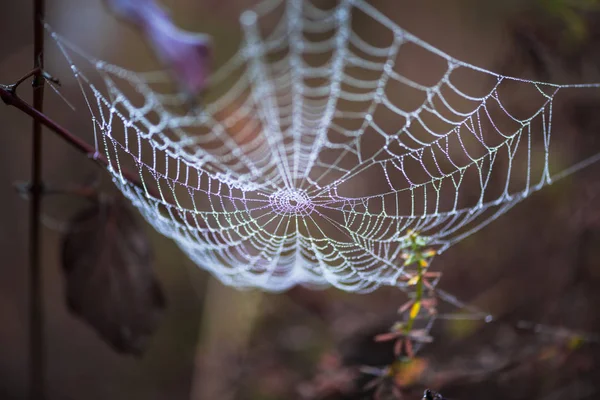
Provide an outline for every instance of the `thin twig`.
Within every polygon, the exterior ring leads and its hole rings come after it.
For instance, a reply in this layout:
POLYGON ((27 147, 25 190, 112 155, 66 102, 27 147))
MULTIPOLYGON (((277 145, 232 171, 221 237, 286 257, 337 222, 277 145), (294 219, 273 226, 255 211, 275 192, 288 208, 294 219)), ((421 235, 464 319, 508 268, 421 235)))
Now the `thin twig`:
POLYGON ((40 67, 37 67, 32 70, 20 78, 14 83, 8 86, 8 87, 13 93, 17 93, 16 92, 17 87, 21 85, 25 80, 30 77, 34 77, 38 76, 41 72, 42 71, 40 67))
POLYGON ((34 81, 33 83, 34 89, 42 86, 40 81, 48 81, 57 85, 60 86, 60 82, 56 79, 51 76, 47 73, 40 67, 36 67, 30 71, 17 80, 15 83, 8 85, 0 85, 10 91, 15 94, 18 87, 30 77, 34 77, 34 81))
MULTIPOLYGON (((42 175, 42 125, 39 120, 34 120, 32 126, 33 139, 32 148, 32 156, 30 218, 30 275, 29 279, 30 293, 30 334, 30 400, 43 400, 45 396, 45 353, 44 330, 43 293, 43 279, 40 266, 41 239, 40 230, 41 225, 42 175)), ((34 44, 33 59, 35 71, 33 85, 33 107, 37 112, 41 113, 43 109, 44 79, 41 74, 44 66, 43 58, 44 42, 44 29, 42 24, 45 14, 45 0, 34 0, 33 24, 34 28, 34 44)))

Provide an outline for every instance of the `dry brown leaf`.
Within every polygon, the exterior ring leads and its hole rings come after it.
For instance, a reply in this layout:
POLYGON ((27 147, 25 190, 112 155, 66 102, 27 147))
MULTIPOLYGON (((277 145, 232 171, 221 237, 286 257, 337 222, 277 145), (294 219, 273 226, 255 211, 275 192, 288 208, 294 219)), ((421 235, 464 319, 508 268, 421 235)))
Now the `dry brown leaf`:
POLYGON ((146 349, 149 338, 157 328, 165 307, 165 297, 153 271, 153 256, 148 238, 131 211, 120 197, 95 201, 93 205, 76 214, 70 222, 70 227, 63 239, 63 265, 66 282, 66 298, 70 310, 93 327, 102 338, 110 344, 117 352, 139 355, 146 349))

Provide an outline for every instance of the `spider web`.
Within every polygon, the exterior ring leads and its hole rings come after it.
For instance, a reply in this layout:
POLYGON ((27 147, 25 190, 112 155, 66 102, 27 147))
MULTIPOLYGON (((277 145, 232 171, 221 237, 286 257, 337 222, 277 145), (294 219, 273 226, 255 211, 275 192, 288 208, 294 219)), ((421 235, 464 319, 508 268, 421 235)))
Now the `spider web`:
MULTIPOLYGON (((173 89, 168 72, 135 73, 91 57, 53 33, 84 94, 92 116, 97 150, 107 156, 114 182, 156 230, 175 241, 194 262, 228 285, 281 291, 298 284, 313 287, 333 286, 351 292, 369 292, 385 284, 404 288, 411 275, 403 265, 402 256, 409 245, 407 231, 414 230, 439 253, 482 228, 534 192, 595 159, 590 159, 553 175, 549 166, 553 100, 560 90, 598 85, 557 85, 503 76, 457 60, 400 28, 375 7, 362 0, 343 0, 332 8, 320 8, 309 0, 267 0, 240 17, 244 37, 238 52, 212 75, 208 94, 199 107, 190 108, 186 98, 173 89), (143 188, 130 183, 120 174, 123 167, 138 169, 143 188), (519 104, 510 101, 518 92, 519 104)), ((458 305, 457 300, 446 294, 444 299, 458 305)))

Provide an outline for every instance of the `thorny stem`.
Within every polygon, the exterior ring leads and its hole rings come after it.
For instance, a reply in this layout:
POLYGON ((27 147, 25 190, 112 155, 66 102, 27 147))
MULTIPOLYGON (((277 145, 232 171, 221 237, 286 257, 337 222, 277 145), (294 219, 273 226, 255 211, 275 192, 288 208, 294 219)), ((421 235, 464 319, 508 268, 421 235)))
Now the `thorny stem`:
MULTIPOLYGON (((29 334, 30 344, 29 353, 30 361, 30 391, 29 395, 31 400, 43 400, 45 396, 45 347, 44 338, 43 279, 40 266, 41 239, 40 230, 41 225, 42 171, 42 125, 39 120, 33 120, 32 127, 33 138, 32 149, 32 165, 30 189, 31 193, 29 230, 30 239, 29 313, 30 319, 29 334)), ((34 28, 34 41, 33 60, 34 64, 33 97, 33 105, 34 111, 41 113, 43 109, 44 87, 44 79, 41 75, 44 65, 43 61, 44 37, 43 21, 45 13, 45 0, 34 0, 33 22, 34 28)))

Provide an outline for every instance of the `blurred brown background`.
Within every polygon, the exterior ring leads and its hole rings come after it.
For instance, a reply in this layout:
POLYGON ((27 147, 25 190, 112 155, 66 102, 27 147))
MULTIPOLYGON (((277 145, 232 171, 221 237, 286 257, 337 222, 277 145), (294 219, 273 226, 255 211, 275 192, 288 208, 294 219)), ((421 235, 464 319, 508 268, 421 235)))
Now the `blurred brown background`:
MULTIPOLYGON (((183 399, 193 397, 197 399, 278 399, 317 398, 319 371, 326 367, 339 373, 347 365, 383 365, 390 362, 391 348, 373 344, 371 336, 385 330, 394 320, 394 312, 406 297, 390 288, 368 295, 351 295, 334 290, 312 292, 301 289, 278 295, 234 291, 219 284, 185 258, 173 243, 148 229, 156 255, 155 268, 168 296, 166 316, 142 359, 115 354, 91 329, 66 311, 60 265, 60 232, 44 228, 43 249, 48 385, 48 399, 183 399)), ((438 323, 434 331, 436 342, 423 350, 429 375, 423 375, 406 398, 419 399, 422 386, 434 386, 451 399, 593 399, 600 393, 597 344, 589 343, 567 354, 565 363, 540 366, 529 359, 547 348, 558 353, 562 345, 557 337, 513 329, 516 322, 521 319, 588 332, 600 332, 599 292, 600 274, 600 166, 593 166, 538 193, 474 236, 457 245, 435 261, 435 269, 445 272, 440 286, 462 299, 498 315, 502 321, 488 326, 438 323)), ((377 2, 382 9, 404 28, 459 59, 502 73, 562 82, 600 81, 600 15, 593 2, 561 1, 390 0, 377 2)), ((31 120, 14 109, 0 106, 0 251, 3 256, 0 271, 0 399, 23 399, 27 392, 27 202, 13 189, 13 183, 28 180, 31 120)), ((95 56, 135 70, 151 69, 152 59, 139 34, 110 16, 99 0, 47 0, 47 20, 54 29, 95 56)), ((165 0, 178 24, 187 29, 213 34, 219 62, 235 51, 240 35, 236 16, 253 0, 165 0)), ((27 1, 3 1, 0 5, 0 83, 10 83, 31 69, 32 37, 31 4, 27 1)), ((575 157, 600 149, 600 101, 590 96, 573 96, 566 105, 562 126, 569 128, 554 135, 575 157)), ((46 182, 57 185, 90 182, 98 169, 47 131, 44 135, 44 174, 46 182)), ((87 110, 79 103, 74 113, 48 88, 45 112, 88 141, 90 136, 87 110)), ((76 200, 50 198, 45 204, 46 216, 64 220, 81 205, 76 200)), ((45 69, 58 78, 68 74, 50 42, 45 69)), ((359 388, 360 378, 353 387, 327 393, 319 398, 370 398, 359 388)), ((67 85, 60 90, 68 98, 77 98, 77 87, 67 85)), ((18 93, 30 101, 30 89, 24 84, 18 93)), ((114 191, 109 181, 103 183, 107 191, 114 191)))

